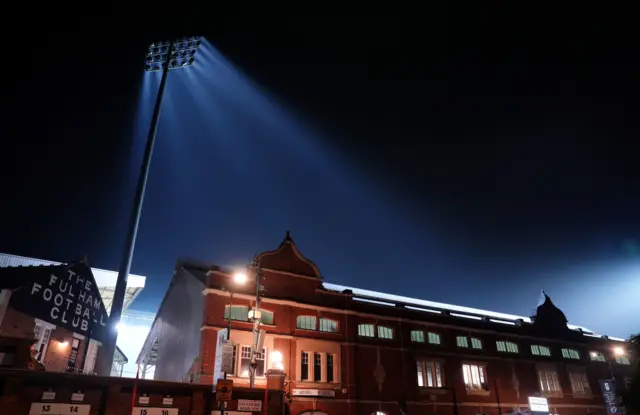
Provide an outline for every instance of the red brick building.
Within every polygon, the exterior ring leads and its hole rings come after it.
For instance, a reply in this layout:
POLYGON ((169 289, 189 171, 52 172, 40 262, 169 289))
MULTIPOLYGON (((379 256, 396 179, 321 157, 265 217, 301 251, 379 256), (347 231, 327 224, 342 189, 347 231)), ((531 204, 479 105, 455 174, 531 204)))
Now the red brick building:
MULTIPOLYGON (((261 322, 267 334, 258 365, 256 386, 265 387, 264 372, 275 364, 274 356, 281 356, 287 378, 286 390, 291 396, 290 413, 296 415, 308 412, 357 415, 441 414, 445 415, 504 414, 528 410, 528 397, 547 397, 551 414, 568 415, 606 415, 598 381, 614 374, 620 386, 630 374, 632 356, 621 339, 611 339, 568 324, 564 315, 547 296, 534 317, 528 318, 347 288, 325 283, 316 265, 301 254, 288 234, 276 250, 262 253, 257 258, 265 276, 261 322)), ((248 384, 248 368, 252 336, 248 313, 255 304, 255 282, 238 287, 233 283, 230 270, 180 261, 145 344, 138 359, 141 365, 155 365, 155 379, 210 384, 214 381, 214 364, 219 332, 227 327, 226 316, 232 319, 231 340, 234 346, 233 373, 227 374, 239 385, 248 384)))

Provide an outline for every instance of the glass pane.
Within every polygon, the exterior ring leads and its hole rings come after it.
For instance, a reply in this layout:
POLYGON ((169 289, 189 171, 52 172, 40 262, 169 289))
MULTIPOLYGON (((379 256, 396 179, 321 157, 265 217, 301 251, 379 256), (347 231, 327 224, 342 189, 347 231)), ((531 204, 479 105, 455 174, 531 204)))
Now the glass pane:
POLYGON ((264 310, 261 310, 261 322, 262 324, 273 325, 273 312, 268 311, 264 310))

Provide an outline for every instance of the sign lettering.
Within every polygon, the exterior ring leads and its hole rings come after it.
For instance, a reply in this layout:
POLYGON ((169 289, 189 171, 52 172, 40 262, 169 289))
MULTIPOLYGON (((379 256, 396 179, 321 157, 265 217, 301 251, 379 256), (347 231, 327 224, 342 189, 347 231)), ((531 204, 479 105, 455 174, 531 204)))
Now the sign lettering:
POLYGON ((238 399, 237 408, 238 411, 253 412, 258 412, 262 411, 262 401, 260 400, 254 400, 238 399))
POLYGON ((93 275, 90 268, 83 264, 72 264, 58 266, 33 268, 24 270, 24 277, 18 276, 22 284, 28 284, 24 289, 14 291, 10 305, 17 310, 55 325, 63 327, 73 332, 88 336, 99 341, 103 341, 105 336, 108 317, 93 275))

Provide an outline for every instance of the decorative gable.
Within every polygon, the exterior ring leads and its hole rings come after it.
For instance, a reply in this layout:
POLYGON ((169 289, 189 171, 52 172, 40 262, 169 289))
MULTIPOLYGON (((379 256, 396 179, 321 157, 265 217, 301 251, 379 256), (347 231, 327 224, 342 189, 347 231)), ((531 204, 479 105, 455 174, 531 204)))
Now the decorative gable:
POLYGON ((264 252, 258 255, 257 259, 262 269, 278 271, 304 276, 322 279, 320 272, 316 264, 302 255, 291 237, 290 232, 287 231, 284 239, 276 250, 264 252))

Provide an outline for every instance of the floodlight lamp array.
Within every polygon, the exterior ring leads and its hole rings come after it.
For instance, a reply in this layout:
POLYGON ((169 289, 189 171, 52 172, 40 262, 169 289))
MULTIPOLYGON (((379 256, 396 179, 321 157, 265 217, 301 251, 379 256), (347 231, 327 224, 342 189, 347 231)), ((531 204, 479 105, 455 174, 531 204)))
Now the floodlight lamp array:
POLYGON ((168 65, 168 69, 174 69, 187 67, 192 65, 195 61, 195 56, 201 43, 201 38, 198 36, 176 38, 173 42, 165 41, 153 42, 149 47, 146 58, 145 70, 149 72, 160 71, 163 69, 163 65, 169 60, 168 65), (171 51, 168 50, 171 46, 171 51))

